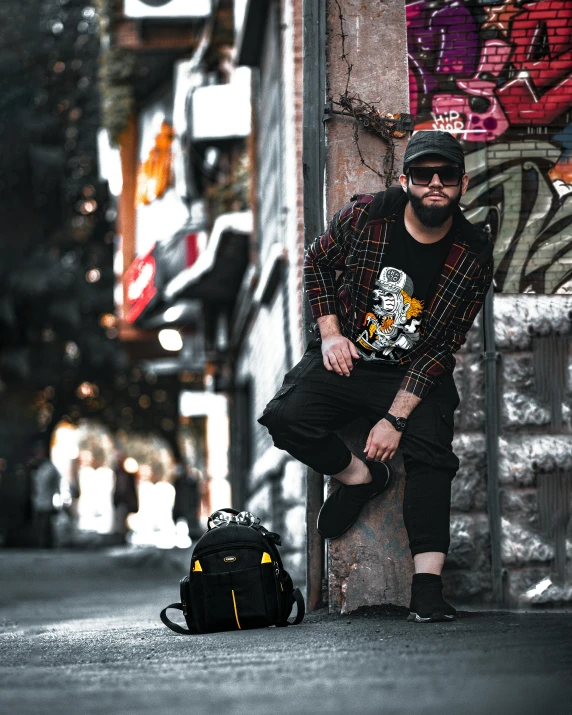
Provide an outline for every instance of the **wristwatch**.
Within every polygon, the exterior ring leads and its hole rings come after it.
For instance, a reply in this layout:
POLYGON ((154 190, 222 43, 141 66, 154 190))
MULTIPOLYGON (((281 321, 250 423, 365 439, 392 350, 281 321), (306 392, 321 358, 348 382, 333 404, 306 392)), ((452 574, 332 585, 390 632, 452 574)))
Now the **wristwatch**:
POLYGON ((407 419, 400 417, 396 417, 388 412, 383 418, 390 422, 397 431, 402 432, 406 429, 407 423, 407 419))

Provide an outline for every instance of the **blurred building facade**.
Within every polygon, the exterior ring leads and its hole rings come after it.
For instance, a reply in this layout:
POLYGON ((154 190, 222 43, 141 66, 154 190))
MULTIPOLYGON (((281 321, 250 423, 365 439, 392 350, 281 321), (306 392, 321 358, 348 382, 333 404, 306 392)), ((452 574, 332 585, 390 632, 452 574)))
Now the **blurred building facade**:
MULTIPOLYGON (((128 113, 106 117, 104 92, 104 130, 99 137, 102 173, 118 197, 118 221, 116 311, 120 338, 148 373, 178 376, 180 444, 185 457, 203 472, 201 516, 230 503, 230 482, 234 507, 252 509, 268 526, 285 534, 286 560, 296 576, 303 575, 305 529, 303 467, 275 448, 265 430, 255 421, 268 398, 302 352, 301 315, 302 311, 301 268, 303 249, 301 153, 301 3, 235 3, 222 0, 197 5, 198 9, 177 15, 174 3, 166 3, 161 12, 127 3, 109 16, 108 35, 102 39, 108 53, 127 53, 133 94, 128 113), (167 358, 160 345, 171 337, 175 349, 167 358)), ((109 98, 116 97, 124 78, 109 87, 109 98)))

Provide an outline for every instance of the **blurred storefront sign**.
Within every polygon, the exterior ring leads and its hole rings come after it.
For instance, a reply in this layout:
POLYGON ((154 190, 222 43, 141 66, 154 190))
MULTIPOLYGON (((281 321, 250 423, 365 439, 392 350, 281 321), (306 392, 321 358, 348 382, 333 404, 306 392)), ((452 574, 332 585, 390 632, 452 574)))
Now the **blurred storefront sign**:
POLYGON ((172 146, 174 138, 173 128, 167 121, 163 120, 159 132, 155 137, 155 141, 146 158, 140 165, 137 178, 137 189, 136 202, 147 206, 157 199, 162 198, 172 183, 172 146))
POLYGON ((176 189, 172 170, 174 159, 181 151, 180 143, 173 132, 173 90, 172 83, 162 86, 142 107, 137 118, 139 142, 137 178, 135 240, 135 255, 141 255, 147 253, 153 245, 170 239, 189 218, 189 209, 176 189))
POLYGON ((123 181, 120 149, 111 145, 109 134, 106 129, 100 129, 97 134, 98 148, 99 174, 101 180, 108 182, 110 192, 115 197, 120 196, 123 188, 123 181))
POLYGON ((245 211, 220 215, 216 220, 206 248, 191 266, 177 275, 165 286, 164 293, 165 300, 172 300, 181 295, 187 297, 225 301, 235 299, 248 261, 248 241, 253 228, 252 211, 245 211))
POLYGON ((234 72, 230 83, 200 87, 193 92, 191 105, 192 121, 192 137, 194 141, 241 138, 248 136, 251 131, 251 87, 250 69, 246 67, 241 67, 234 72))
POLYGON ((141 257, 137 257, 125 273, 124 277, 125 299, 125 318, 126 322, 132 324, 141 314, 157 294, 157 288, 155 280, 157 271, 157 266, 156 261, 153 255, 154 247, 147 255, 141 257))
POLYGON ((152 18, 156 19, 191 18, 204 18, 209 16, 212 10, 212 4, 211 0, 124 0, 124 11, 125 17, 141 19, 152 18))

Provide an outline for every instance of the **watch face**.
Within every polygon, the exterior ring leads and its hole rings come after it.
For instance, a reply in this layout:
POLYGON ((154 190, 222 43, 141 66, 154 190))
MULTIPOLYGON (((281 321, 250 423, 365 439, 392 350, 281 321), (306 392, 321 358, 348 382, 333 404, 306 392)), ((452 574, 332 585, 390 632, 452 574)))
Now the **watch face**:
POLYGON ((407 423, 405 419, 403 418, 396 418, 396 426, 399 431, 403 431, 405 428, 407 423))

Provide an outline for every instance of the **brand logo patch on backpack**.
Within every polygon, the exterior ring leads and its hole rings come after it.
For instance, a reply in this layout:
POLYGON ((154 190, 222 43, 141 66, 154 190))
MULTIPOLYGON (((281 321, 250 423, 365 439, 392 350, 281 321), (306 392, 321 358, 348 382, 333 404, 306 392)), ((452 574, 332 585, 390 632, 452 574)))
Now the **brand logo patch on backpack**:
POLYGON ((225 556, 223 560, 224 562, 229 563, 236 562, 237 558, 234 556, 225 556))

